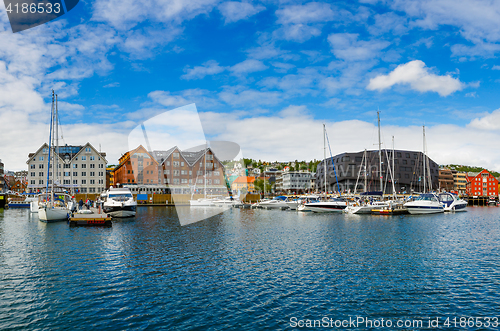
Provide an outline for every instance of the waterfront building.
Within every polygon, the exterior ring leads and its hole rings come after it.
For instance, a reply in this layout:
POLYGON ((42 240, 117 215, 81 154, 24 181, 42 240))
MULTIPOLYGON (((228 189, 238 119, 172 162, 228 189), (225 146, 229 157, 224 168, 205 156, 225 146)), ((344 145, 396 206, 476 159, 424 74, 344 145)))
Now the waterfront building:
POLYGON ((211 148, 203 148, 197 151, 182 151, 176 146, 166 151, 153 151, 152 153, 159 164, 159 183, 169 187, 172 194, 190 194, 195 193, 200 194, 204 194, 206 188, 206 194, 219 195, 227 194, 227 190, 224 167, 222 163, 213 152, 211 148))
MULTIPOLYGON (((386 194, 392 193, 392 183, 388 165, 392 165, 392 150, 388 149, 382 149, 382 167, 380 172, 378 150, 366 151, 366 170, 363 158, 364 152, 349 153, 345 152, 326 159, 327 171, 327 185, 326 190, 330 192, 335 192, 340 191, 345 193, 350 192, 354 192, 356 183, 359 177, 356 192, 371 191, 380 191, 380 178, 382 178, 382 186, 386 194), (366 188, 364 183, 365 173, 366 175, 366 188)), ((422 152, 402 150, 395 150, 394 161, 394 184, 396 193, 401 193, 422 192, 424 189, 424 170, 423 166, 424 155, 422 152)), ((439 188, 438 175, 439 166, 432 160, 428 157, 428 166, 425 170, 426 174, 426 191, 435 190, 439 188)), ((325 160, 322 160, 317 167, 315 179, 316 190, 321 191, 325 191, 325 179, 324 164, 325 160)))
POLYGON ((494 196, 498 196, 498 180, 485 169, 478 173, 476 172, 470 172, 467 174, 467 178, 466 193, 470 196, 480 196, 485 197, 494 196))
POLYGON ((1 194, 4 190, 5 181, 4 180, 4 163, 3 165, 1 158, 0 161, 0 192, 1 194))
POLYGON ((467 175, 466 172, 460 172, 454 169, 452 169, 453 178, 454 184, 454 191, 456 191, 459 195, 463 195, 466 194, 467 179, 467 175))
POLYGON ((234 180, 231 186, 231 189, 234 195, 238 192, 245 193, 250 193, 255 191, 254 183, 255 179, 255 177, 245 176, 240 176, 234 180))
POLYGON ((451 170, 447 168, 442 168, 440 169, 439 170, 439 190, 442 191, 450 192, 450 191, 454 190, 454 179, 453 174, 451 170))
POLYGON ((97 151, 90 143, 79 146, 73 146, 67 145, 59 147, 55 154, 51 153, 50 168, 48 167, 49 147, 45 142, 35 153, 30 153, 26 162, 28 166, 27 189, 30 193, 34 193, 42 191, 47 185, 51 185, 54 177, 56 178, 54 184, 64 188, 75 193, 102 193, 105 189, 105 170, 107 162, 105 157, 106 153, 97 151), (52 177, 52 170, 57 163, 57 171, 56 176, 52 177), (51 177, 47 183, 48 174, 51 177))
POLYGON ((141 145, 133 150, 127 152, 120 157, 118 165, 114 169, 110 178, 113 177, 113 185, 128 184, 137 184, 141 185, 145 184, 148 185, 159 184, 158 167, 158 162, 153 155, 148 152, 142 145, 141 145))
POLYGON ((299 194, 300 193, 304 193, 312 189, 311 185, 312 173, 305 171, 289 171, 284 173, 276 180, 281 184, 275 189, 278 191, 290 194, 291 193, 299 194))

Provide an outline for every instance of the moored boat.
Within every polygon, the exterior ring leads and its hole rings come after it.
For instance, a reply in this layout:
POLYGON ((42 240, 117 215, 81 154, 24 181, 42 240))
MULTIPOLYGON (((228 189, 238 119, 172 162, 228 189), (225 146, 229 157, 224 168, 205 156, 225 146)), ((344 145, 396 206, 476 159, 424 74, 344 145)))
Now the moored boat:
POLYGON ((111 188, 102 195, 105 200, 103 204, 103 209, 104 213, 108 214, 112 217, 124 218, 125 217, 135 217, 136 213, 137 202, 135 201, 131 192, 129 188, 119 188, 109 187, 111 188))
POLYGON ((443 205, 444 203, 444 210, 445 212, 452 211, 466 211, 467 203, 468 202, 462 199, 461 199, 455 194, 447 192, 443 192, 445 193, 440 193, 438 196, 439 200, 443 205))
POLYGON ((443 213, 444 211, 444 204, 440 202, 438 196, 432 193, 423 193, 413 201, 408 202, 404 204, 404 206, 410 214, 422 214, 443 213))

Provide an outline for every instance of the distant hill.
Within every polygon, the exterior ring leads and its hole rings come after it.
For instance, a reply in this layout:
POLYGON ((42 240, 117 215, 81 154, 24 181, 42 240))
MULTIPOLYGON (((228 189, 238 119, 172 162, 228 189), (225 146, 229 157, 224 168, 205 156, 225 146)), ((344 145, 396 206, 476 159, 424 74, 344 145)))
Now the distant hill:
MULTIPOLYGON (((451 169, 455 168, 454 169, 458 171, 473 172, 479 172, 486 168, 474 166, 456 165, 451 164, 449 165, 444 166, 451 169)), ((500 173, 487 169, 494 177, 500 177, 500 173)))

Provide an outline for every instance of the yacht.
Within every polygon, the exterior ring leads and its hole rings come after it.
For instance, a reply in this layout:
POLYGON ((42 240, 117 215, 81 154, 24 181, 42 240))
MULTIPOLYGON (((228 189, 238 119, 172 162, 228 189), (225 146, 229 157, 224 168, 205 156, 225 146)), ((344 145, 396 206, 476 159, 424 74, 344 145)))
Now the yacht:
POLYGON ((467 203, 468 202, 462 199, 461 199, 455 194, 447 192, 443 192, 445 193, 440 193, 438 196, 439 200, 443 205, 444 203, 444 211, 466 211, 467 203))
POLYGON ((271 209, 278 208, 276 209, 284 208, 288 208, 287 201, 287 197, 283 196, 279 196, 272 199, 273 200, 262 201, 258 203, 258 207, 262 208, 271 209))
POLYGON ((231 196, 227 196, 227 197, 217 199, 212 201, 212 204, 215 206, 230 206, 239 203, 239 200, 231 196))
POLYGON ((129 188, 117 188, 111 187, 104 195, 103 212, 113 217, 133 217, 136 215, 136 211, 137 203, 134 199, 132 194, 129 188))
POLYGON ((440 213, 444 212, 445 205, 440 201, 438 196, 432 193, 424 193, 419 196, 413 201, 408 202, 404 204, 404 206, 410 214, 423 214, 440 213))
POLYGON ((322 201, 305 203, 299 210, 304 211, 310 211, 319 213, 332 212, 343 212, 347 207, 347 203, 344 199, 340 198, 334 198, 326 201, 322 201))
POLYGON ((288 199, 286 202, 287 206, 291 209, 289 210, 296 210, 303 204, 309 201, 317 201, 319 200, 319 196, 315 195, 303 195, 296 199, 292 200, 288 199))
POLYGON ((356 203, 355 205, 349 206, 346 208, 346 212, 350 213, 351 214, 371 214, 373 209, 382 209, 390 206, 388 201, 372 201, 364 204, 360 203, 356 203))

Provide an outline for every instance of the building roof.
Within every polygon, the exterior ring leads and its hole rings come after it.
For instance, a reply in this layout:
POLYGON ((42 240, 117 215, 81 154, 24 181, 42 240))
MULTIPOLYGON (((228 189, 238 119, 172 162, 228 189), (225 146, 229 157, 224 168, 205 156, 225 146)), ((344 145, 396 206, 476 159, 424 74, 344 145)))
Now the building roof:
POLYGON ((235 183, 253 183, 255 181, 255 177, 245 176, 241 176, 237 178, 232 182, 235 183))

